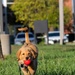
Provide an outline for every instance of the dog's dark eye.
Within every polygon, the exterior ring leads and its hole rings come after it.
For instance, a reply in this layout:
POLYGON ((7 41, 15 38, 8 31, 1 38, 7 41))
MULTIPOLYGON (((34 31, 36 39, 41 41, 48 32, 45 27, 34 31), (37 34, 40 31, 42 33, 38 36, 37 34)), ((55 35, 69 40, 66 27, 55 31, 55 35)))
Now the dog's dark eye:
POLYGON ((28 53, 29 56, 32 54, 28 53))
POLYGON ((24 53, 21 55, 26 55, 24 53))

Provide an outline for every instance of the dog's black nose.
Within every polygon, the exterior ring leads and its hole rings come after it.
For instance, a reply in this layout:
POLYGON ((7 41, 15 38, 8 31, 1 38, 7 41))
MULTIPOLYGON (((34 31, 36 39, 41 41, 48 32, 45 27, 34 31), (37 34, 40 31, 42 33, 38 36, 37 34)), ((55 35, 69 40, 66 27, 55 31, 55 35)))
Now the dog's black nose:
POLYGON ((27 61, 29 57, 26 57, 26 59, 27 61))

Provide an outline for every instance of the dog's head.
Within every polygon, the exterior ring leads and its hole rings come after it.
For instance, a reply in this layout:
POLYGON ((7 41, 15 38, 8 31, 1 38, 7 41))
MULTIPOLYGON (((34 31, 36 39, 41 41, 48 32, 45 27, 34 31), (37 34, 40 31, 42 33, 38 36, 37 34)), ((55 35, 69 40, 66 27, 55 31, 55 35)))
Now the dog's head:
POLYGON ((19 51, 18 49, 17 56, 18 60, 29 60, 30 58, 31 61, 36 58, 38 54, 37 55, 37 51, 36 53, 32 48, 28 47, 22 47, 19 51))

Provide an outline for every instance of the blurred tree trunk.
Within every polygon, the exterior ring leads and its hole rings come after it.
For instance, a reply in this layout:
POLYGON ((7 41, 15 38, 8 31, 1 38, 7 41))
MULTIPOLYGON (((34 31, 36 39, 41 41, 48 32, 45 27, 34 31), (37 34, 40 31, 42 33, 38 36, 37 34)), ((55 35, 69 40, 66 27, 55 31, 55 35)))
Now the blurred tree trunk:
POLYGON ((3 53, 2 52, 1 41, 0 39, 0 59, 4 59, 3 53))

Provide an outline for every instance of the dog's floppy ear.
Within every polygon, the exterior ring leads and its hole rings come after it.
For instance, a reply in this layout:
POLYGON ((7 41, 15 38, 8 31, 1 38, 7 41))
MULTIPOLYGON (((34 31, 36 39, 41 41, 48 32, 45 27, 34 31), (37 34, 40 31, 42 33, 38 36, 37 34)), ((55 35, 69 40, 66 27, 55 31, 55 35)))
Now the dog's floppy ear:
POLYGON ((39 53, 37 53, 33 50, 31 50, 31 54, 32 53, 34 59, 37 58, 38 54, 39 53))
POLYGON ((17 54, 16 54, 18 61, 20 58, 21 50, 18 50, 17 54))
POLYGON ((31 47, 31 52, 35 60, 36 57, 37 59, 38 53, 38 48, 34 45, 29 45, 30 49, 31 47))

